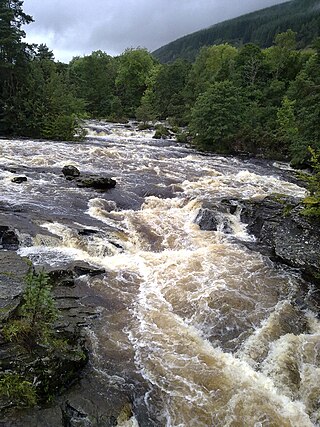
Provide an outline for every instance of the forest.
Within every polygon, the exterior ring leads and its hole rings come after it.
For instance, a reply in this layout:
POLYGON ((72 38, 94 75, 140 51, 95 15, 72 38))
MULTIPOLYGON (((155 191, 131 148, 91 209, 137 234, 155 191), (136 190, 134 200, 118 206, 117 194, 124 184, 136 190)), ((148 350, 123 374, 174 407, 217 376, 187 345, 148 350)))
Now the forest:
POLYGON ((242 154, 289 160, 295 167, 310 163, 310 149, 320 150, 320 40, 315 38, 309 49, 298 49, 296 32, 290 30, 277 34, 271 47, 263 49, 257 45, 250 43, 238 48, 226 43, 202 48, 194 63, 179 59, 169 64, 160 64, 145 48, 129 49, 115 58, 100 50, 83 57, 75 57, 67 64, 56 62, 52 53, 46 45, 29 45, 24 42, 23 25, 32 22, 32 17, 25 14, 22 8, 23 1, 0 2, 0 39, 1 43, 0 60, 0 135, 61 140, 71 140, 82 137, 81 123, 83 119, 98 118, 115 121, 124 121, 130 118, 140 120, 146 127, 150 121, 165 120, 177 131, 179 141, 189 141, 201 149, 227 154, 242 154))
POLYGON ((277 34, 285 31, 290 28, 297 33, 297 45, 301 49, 309 46, 315 38, 320 36, 320 5, 319 0, 292 0, 267 8, 216 24, 210 27, 185 36, 157 49, 153 54, 159 61, 164 63, 171 62, 178 58, 184 58, 193 62, 202 47, 216 44, 229 43, 238 47, 248 43, 254 43, 264 48, 269 47, 273 44, 274 39, 277 34))

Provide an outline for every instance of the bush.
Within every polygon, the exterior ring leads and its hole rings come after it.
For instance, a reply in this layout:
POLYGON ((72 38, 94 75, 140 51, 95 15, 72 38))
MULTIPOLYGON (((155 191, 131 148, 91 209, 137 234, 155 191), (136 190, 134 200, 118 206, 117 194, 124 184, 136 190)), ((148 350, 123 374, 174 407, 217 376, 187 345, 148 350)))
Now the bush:
POLYGON ((43 271, 36 273, 31 269, 26 278, 27 286, 23 297, 23 301, 18 313, 19 318, 11 321, 6 324, 3 329, 3 335, 7 341, 16 341, 31 346, 33 342, 45 342, 53 330, 53 322, 57 319, 58 313, 51 291, 48 275, 43 271))
POLYGON ((316 217, 320 219, 320 151, 316 151, 309 147, 309 150, 311 154, 311 162, 313 170, 312 174, 308 176, 304 174, 304 177, 308 184, 308 188, 310 195, 303 200, 304 206, 303 214, 308 216, 312 216, 316 217))
POLYGON ((7 373, 0 377, 0 398, 10 401, 8 403, 19 407, 24 406, 29 406, 27 407, 35 406, 37 402, 37 397, 34 385, 17 374, 11 373, 7 373))

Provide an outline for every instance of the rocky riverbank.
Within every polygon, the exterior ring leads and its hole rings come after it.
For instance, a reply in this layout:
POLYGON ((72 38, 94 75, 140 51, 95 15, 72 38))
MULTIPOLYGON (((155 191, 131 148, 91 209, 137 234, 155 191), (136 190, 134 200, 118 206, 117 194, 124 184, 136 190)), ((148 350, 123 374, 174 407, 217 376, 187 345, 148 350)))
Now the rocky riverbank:
POLYGON ((236 217, 244 223, 249 234, 254 236, 254 240, 241 240, 249 249, 258 251, 272 260, 292 267, 300 271, 304 278, 319 287, 320 283, 320 221, 312 217, 305 216, 299 199, 278 195, 273 195, 260 200, 222 200, 219 204, 201 209, 196 220, 202 230, 215 230, 219 229, 226 234, 232 235, 233 231, 229 221, 232 216, 236 217))
POLYGON ((1 226, 0 231, 0 238, 2 245, 0 252, 0 315, 0 425, 8 427, 76 427, 112 426, 119 425, 130 418, 132 413, 130 401, 125 394, 113 390, 111 395, 107 395, 97 375, 88 362, 91 351, 87 328, 99 319, 99 307, 102 303, 88 286, 88 281, 91 277, 105 274, 104 270, 95 269, 83 263, 75 263, 59 270, 47 268, 47 273, 51 283, 53 295, 59 314, 53 328, 53 336, 54 344, 33 344, 29 347, 21 343, 4 339, 3 330, 6 325, 15 318, 22 302, 26 284, 25 279, 31 263, 26 259, 19 256, 13 249, 17 249, 18 237, 10 226, 1 226))

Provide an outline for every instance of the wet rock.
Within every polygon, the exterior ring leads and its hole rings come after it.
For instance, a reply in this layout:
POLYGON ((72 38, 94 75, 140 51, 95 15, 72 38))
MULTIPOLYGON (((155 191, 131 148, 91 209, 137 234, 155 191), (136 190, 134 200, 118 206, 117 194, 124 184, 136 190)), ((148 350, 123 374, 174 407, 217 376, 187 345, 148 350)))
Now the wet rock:
POLYGON ((69 165, 67 165, 63 167, 62 172, 66 179, 73 179, 80 176, 80 172, 75 166, 69 165))
POLYGON ((103 177, 96 175, 86 175, 82 177, 78 177, 76 180, 77 186, 81 188, 92 188, 98 190, 105 191, 113 188, 116 186, 116 182, 114 179, 107 177, 103 177))
MULTIPOLYGON (((91 321, 98 315, 94 300, 87 299, 88 293, 86 281, 77 281, 78 273, 73 265, 72 270, 62 270, 49 272, 49 277, 53 287, 53 295, 60 313, 53 327, 53 333, 48 343, 39 344, 31 339, 22 343, 7 342, 0 336, 0 375, 7 374, 21 375, 24 379, 36 385, 36 391, 41 403, 67 389, 75 382, 79 380, 82 371, 88 361, 87 339, 83 327, 89 326, 91 321)), ((0 252, 0 263, 2 267, 0 275, 0 333, 8 320, 19 318, 18 309, 21 303, 23 292, 25 288, 25 277, 30 267, 28 262, 12 251, 0 252)), ((0 399, 0 411, 6 408, 7 404, 0 399)), ((16 402, 12 401, 9 406, 14 406, 16 402)), ((86 267, 80 266, 81 273, 86 267)), ((88 267, 86 272, 91 272, 88 267)))
POLYGON ((276 260, 300 269, 306 278, 319 283, 318 275, 320 268, 320 223, 313 218, 301 215, 302 208, 296 199, 287 197, 283 198, 268 197, 261 201, 250 201, 242 202, 242 207, 241 220, 248 225, 247 230, 257 238, 255 246, 258 250, 276 260))
POLYGON ((1 226, 0 227, 0 249, 15 250, 17 250, 19 246, 19 240, 17 235, 15 231, 12 227, 4 225, 3 225, 1 226))
POLYGON ((201 230, 212 231, 217 231, 219 221, 217 217, 217 212, 209 209, 200 209, 198 214, 195 220, 195 223, 198 224, 201 230))
MULTIPOLYGON (((28 261, 26 259, 22 258, 12 251, 0 251, 0 263, 1 267, 0 276, 0 323, 8 320, 19 305, 21 301, 22 294, 25 288, 25 284, 24 279, 28 271, 29 267, 28 261)), ((0 358, 1 360, 1 353, 0 358)))
POLYGON ((78 231, 78 234, 82 236, 89 236, 97 234, 99 234, 99 230, 91 229, 83 229, 78 231))
POLYGON ((15 183, 20 184, 27 181, 27 177, 23 176, 17 176, 19 177, 15 177, 11 179, 11 182, 15 183))
POLYGON ((71 405, 70 402, 66 402, 65 406, 62 409, 62 416, 63 426, 66 427, 91 427, 92 425, 91 421, 89 419, 87 414, 76 408, 71 405))
POLYGON ((269 257, 274 261, 282 263, 292 267, 300 269, 305 279, 320 285, 319 273, 320 269, 320 222, 311 217, 303 216, 300 200, 292 197, 274 195, 258 201, 225 199, 214 205, 201 209, 195 221, 202 230, 222 230, 227 234, 231 232, 228 222, 224 220, 225 215, 240 215, 241 221, 247 225, 247 231, 257 238, 255 242, 242 241, 250 250, 256 250, 269 257))
POLYGON ((206 231, 218 231, 222 232, 226 234, 232 234, 233 232, 228 219, 223 212, 219 212, 218 209, 213 209, 203 208, 205 209, 200 209, 198 214, 194 222, 199 225, 200 229, 206 231))

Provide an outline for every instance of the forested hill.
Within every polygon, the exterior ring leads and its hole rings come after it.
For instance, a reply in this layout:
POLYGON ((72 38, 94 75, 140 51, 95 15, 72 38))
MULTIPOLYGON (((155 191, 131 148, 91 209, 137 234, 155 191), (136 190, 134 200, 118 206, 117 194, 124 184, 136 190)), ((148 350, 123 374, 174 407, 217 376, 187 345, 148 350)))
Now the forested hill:
POLYGON ((193 61, 197 55, 201 47, 219 44, 227 42, 239 46, 248 43, 254 43, 262 47, 267 47, 271 46, 276 34, 291 29, 297 33, 298 47, 301 48, 307 47, 314 39, 320 35, 320 0, 294 0, 255 12, 230 20, 220 23, 208 28, 183 37, 164 46, 153 52, 153 55, 163 63, 168 63, 180 58, 193 61))

